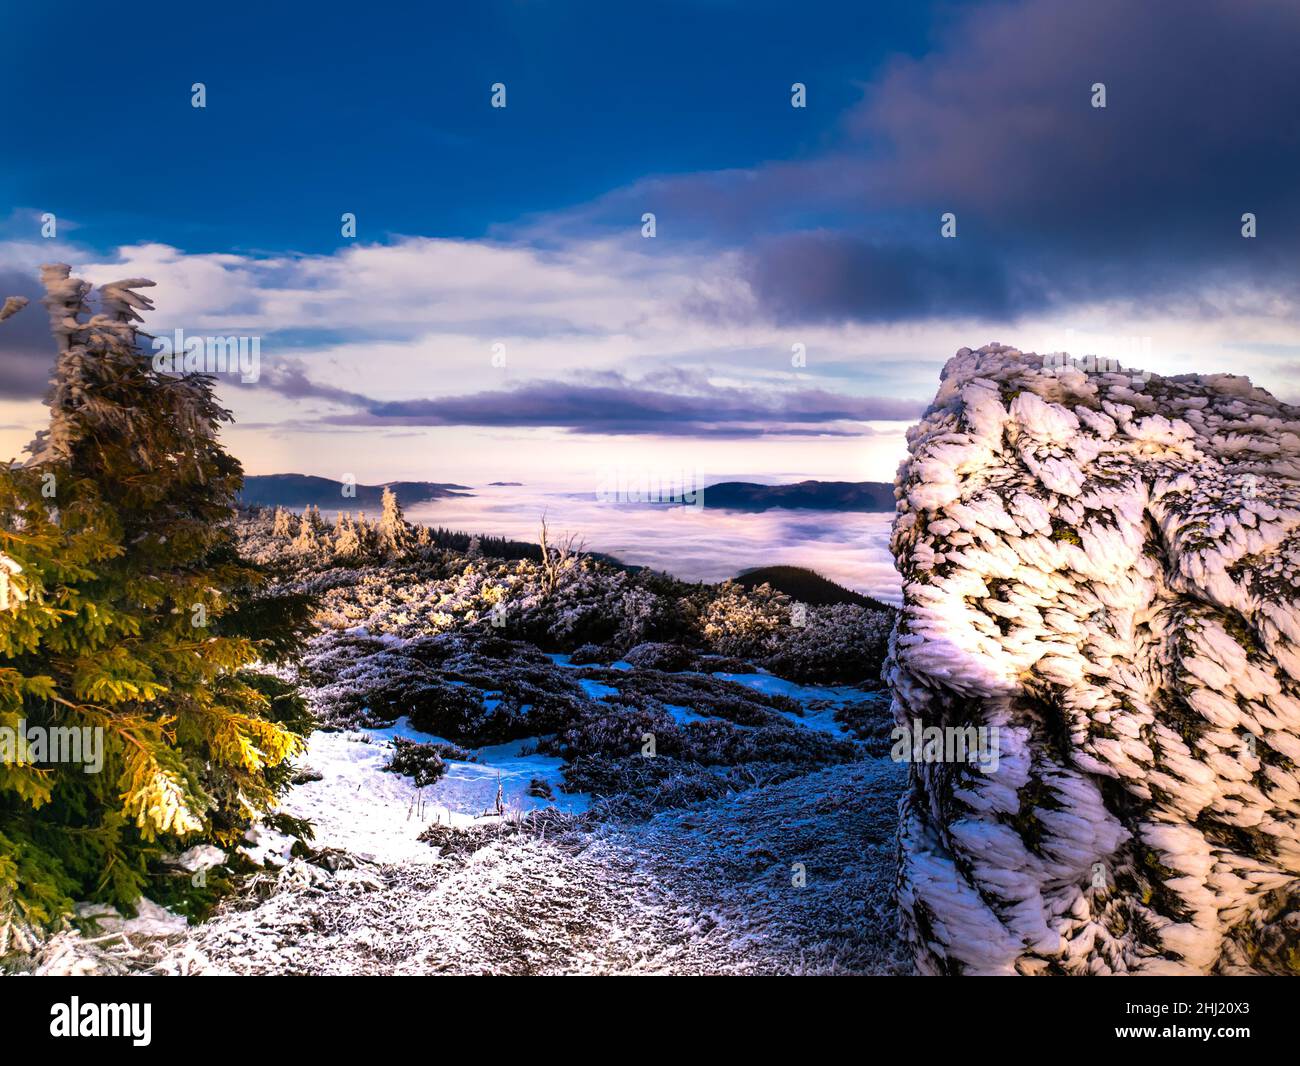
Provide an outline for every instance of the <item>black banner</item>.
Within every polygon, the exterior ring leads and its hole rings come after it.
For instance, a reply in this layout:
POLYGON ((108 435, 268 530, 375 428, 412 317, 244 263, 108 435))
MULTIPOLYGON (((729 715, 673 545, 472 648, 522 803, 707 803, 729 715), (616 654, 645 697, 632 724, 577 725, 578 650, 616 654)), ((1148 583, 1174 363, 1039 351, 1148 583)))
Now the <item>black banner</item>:
MULTIPOLYGON (((1294 1032, 1293 985, 1274 980, 1138 978, 1033 980, 865 978, 869 984, 829 993, 822 987, 750 981, 741 995, 749 1001, 741 1017, 727 1019, 728 992, 715 1008, 713 1043, 746 1044, 745 1026, 761 1025, 764 1033, 806 1048, 848 1026, 870 1025, 885 1040, 894 1026, 900 1040, 924 1039, 928 1050, 978 1046, 996 1032, 999 1040, 1052 1040, 1076 1053, 1102 1047, 1142 1044, 1181 1049, 1199 1043, 1231 1055, 1233 1046, 1280 1040, 1294 1032), (811 1027, 802 1008, 797 1023, 788 1011, 803 996, 824 998, 821 1027, 811 1027), (842 1008, 845 990, 862 1004, 846 1015, 842 1008)), ((426 1046, 430 1032, 453 1020, 458 1030, 500 1024, 503 1015, 541 1006, 549 996, 592 996, 590 989, 529 988, 516 993, 478 987, 436 988, 414 978, 384 984, 381 991, 361 984, 365 978, 206 978, 91 978, 13 978, 0 985, 11 1021, 7 1038, 18 1046, 109 1043, 130 1055, 203 1051, 217 1038, 301 1050, 336 1051, 346 1043, 371 1039, 381 1030, 384 1045, 426 1046)), ((648 1017, 675 1027, 674 1015, 700 1035, 698 1007, 720 993, 676 989, 670 981, 632 988, 607 982, 593 1002, 612 997, 625 1002, 627 1012, 602 1006, 600 1029, 591 1029, 586 1005, 566 1024, 585 1043, 616 1036, 620 1017, 643 1036, 648 1017)))

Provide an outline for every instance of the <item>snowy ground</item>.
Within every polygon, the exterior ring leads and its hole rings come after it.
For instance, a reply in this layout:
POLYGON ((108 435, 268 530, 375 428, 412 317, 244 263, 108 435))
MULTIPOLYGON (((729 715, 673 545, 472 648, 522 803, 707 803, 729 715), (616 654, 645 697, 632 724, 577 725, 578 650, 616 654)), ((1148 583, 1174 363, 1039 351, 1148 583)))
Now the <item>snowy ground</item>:
MULTIPOLYGON (((902 770, 887 760, 866 760, 683 810, 667 811, 646 823, 543 827, 515 833, 495 818, 470 830, 467 849, 432 861, 392 862, 330 872, 298 861, 288 866, 272 898, 244 910, 236 906, 163 946, 146 969, 158 973, 311 974, 825 973, 906 973, 892 917, 893 838, 902 770), (804 886, 795 887, 796 864, 803 864, 804 886)), ((394 835, 386 843, 401 851, 394 835)))
MULTIPOLYGON (((89 953, 77 938, 62 938, 39 962, 44 972, 140 972, 160 974, 679 973, 904 973, 910 969, 900 954, 892 895, 897 804, 906 772, 888 759, 865 758, 639 820, 584 817, 589 797, 561 792, 563 762, 519 742, 478 749, 473 762, 449 762, 446 776, 423 790, 385 770, 395 736, 430 741, 402 719, 390 728, 316 732, 299 767, 312 773, 286 797, 285 810, 315 823, 315 861, 289 858, 290 839, 263 832, 248 850, 272 866, 204 925, 187 928, 153 907, 125 927, 126 940, 104 940, 89 953), (527 794, 538 777, 553 785, 554 803, 527 794), (507 814, 494 814, 499 782, 507 814)), ((731 677, 733 681, 824 706, 870 696, 857 690, 799 687, 767 674, 731 677)), ((827 711, 794 719, 811 730, 840 730, 827 711)), ((682 722, 707 720, 683 705, 672 710, 682 722)))
POLYGON ((442 739, 412 729, 405 718, 390 728, 315 733, 303 764, 322 777, 295 787, 283 805, 288 814, 311 821, 316 827, 316 846, 334 847, 377 862, 430 861, 428 847, 415 839, 430 824, 466 826, 494 811, 499 784, 507 811, 522 812, 552 806, 567 814, 580 813, 589 806, 589 796, 561 792, 563 760, 529 752, 530 741, 517 741, 477 749, 475 762, 448 760, 446 775, 432 786, 417 789, 410 779, 382 771, 392 754, 391 739, 396 736, 428 743, 442 739), (554 791, 551 801, 528 795, 533 780, 544 780, 554 791))

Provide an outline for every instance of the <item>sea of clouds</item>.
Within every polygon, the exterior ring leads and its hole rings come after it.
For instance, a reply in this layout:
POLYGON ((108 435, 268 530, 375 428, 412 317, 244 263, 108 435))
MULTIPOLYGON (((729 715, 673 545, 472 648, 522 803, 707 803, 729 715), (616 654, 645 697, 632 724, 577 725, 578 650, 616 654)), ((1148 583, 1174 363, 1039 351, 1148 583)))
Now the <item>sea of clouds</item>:
POLYGON ((889 550, 889 533, 893 515, 780 510, 752 513, 667 504, 601 502, 592 488, 584 491, 554 487, 493 486, 473 489, 474 495, 427 502, 405 508, 408 519, 430 525, 537 542, 541 517, 545 514, 552 539, 572 532, 584 540, 587 550, 608 553, 629 564, 652 567, 689 581, 720 581, 761 565, 795 565, 809 568, 849 588, 894 604, 901 602, 901 584, 889 550))

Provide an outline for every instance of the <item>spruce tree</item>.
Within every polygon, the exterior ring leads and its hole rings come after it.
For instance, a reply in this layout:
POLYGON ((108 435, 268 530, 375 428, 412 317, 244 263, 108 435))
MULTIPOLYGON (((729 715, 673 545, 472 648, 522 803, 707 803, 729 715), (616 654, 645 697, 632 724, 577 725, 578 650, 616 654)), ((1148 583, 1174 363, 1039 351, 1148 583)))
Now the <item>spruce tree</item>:
POLYGON ((290 540, 293 534, 292 517, 290 512, 281 507, 277 506, 274 512, 272 534, 278 540, 290 540))
POLYGON ((381 515, 376 528, 379 550, 388 556, 399 556, 408 551, 412 543, 410 534, 398 499, 391 487, 385 486, 383 490, 381 515))
POLYGON ((300 519, 298 532, 291 545, 291 550, 295 555, 306 558, 315 557, 319 551, 319 544, 314 524, 309 510, 304 512, 300 519))
POLYGON ((369 557, 375 554, 377 547, 377 540, 375 531, 367 519, 364 511, 357 513, 351 521, 359 546, 358 552, 361 557, 369 557))
POLYGON ((84 763, 24 761, 17 751, 0 758, 0 951, 10 929, 51 925, 79 899, 106 901, 128 910, 144 891, 165 894, 160 858, 204 840, 228 849, 238 843, 251 819, 271 809, 277 791, 287 785, 286 759, 302 747, 300 702, 286 684, 248 668, 288 657, 301 646, 309 605, 267 597, 262 574, 237 554, 231 521, 243 471, 218 441, 218 429, 232 417, 216 401, 210 376, 162 374, 140 349, 139 314, 153 305, 135 290, 153 283, 138 278, 101 287, 97 314, 88 305, 91 289, 62 264, 41 270, 57 351, 49 427, 29 447, 31 461, 0 465, 0 550, 9 584, 8 606, 0 610, 0 725, 15 733, 32 726, 89 729, 102 739, 103 768, 95 773, 84 763))
POLYGON ((340 512, 336 524, 336 535, 333 541, 333 554, 334 558, 345 561, 356 561, 361 557, 363 548, 355 527, 349 517, 344 512, 340 512))

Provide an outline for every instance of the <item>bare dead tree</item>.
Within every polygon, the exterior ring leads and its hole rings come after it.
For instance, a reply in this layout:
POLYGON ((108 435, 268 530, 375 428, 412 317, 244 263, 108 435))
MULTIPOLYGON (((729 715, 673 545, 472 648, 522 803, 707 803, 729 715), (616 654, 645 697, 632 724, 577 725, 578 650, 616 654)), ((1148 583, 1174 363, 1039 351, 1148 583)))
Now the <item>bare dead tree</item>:
POLYGON ((567 534, 557 547, 551 547, 549 540, 549 533, 545 513, 542 514, 540 522, 540 540, 543 594, 549 596, 556 591, 564 575, 585 551, 585 542, 575 534, 567 534))

